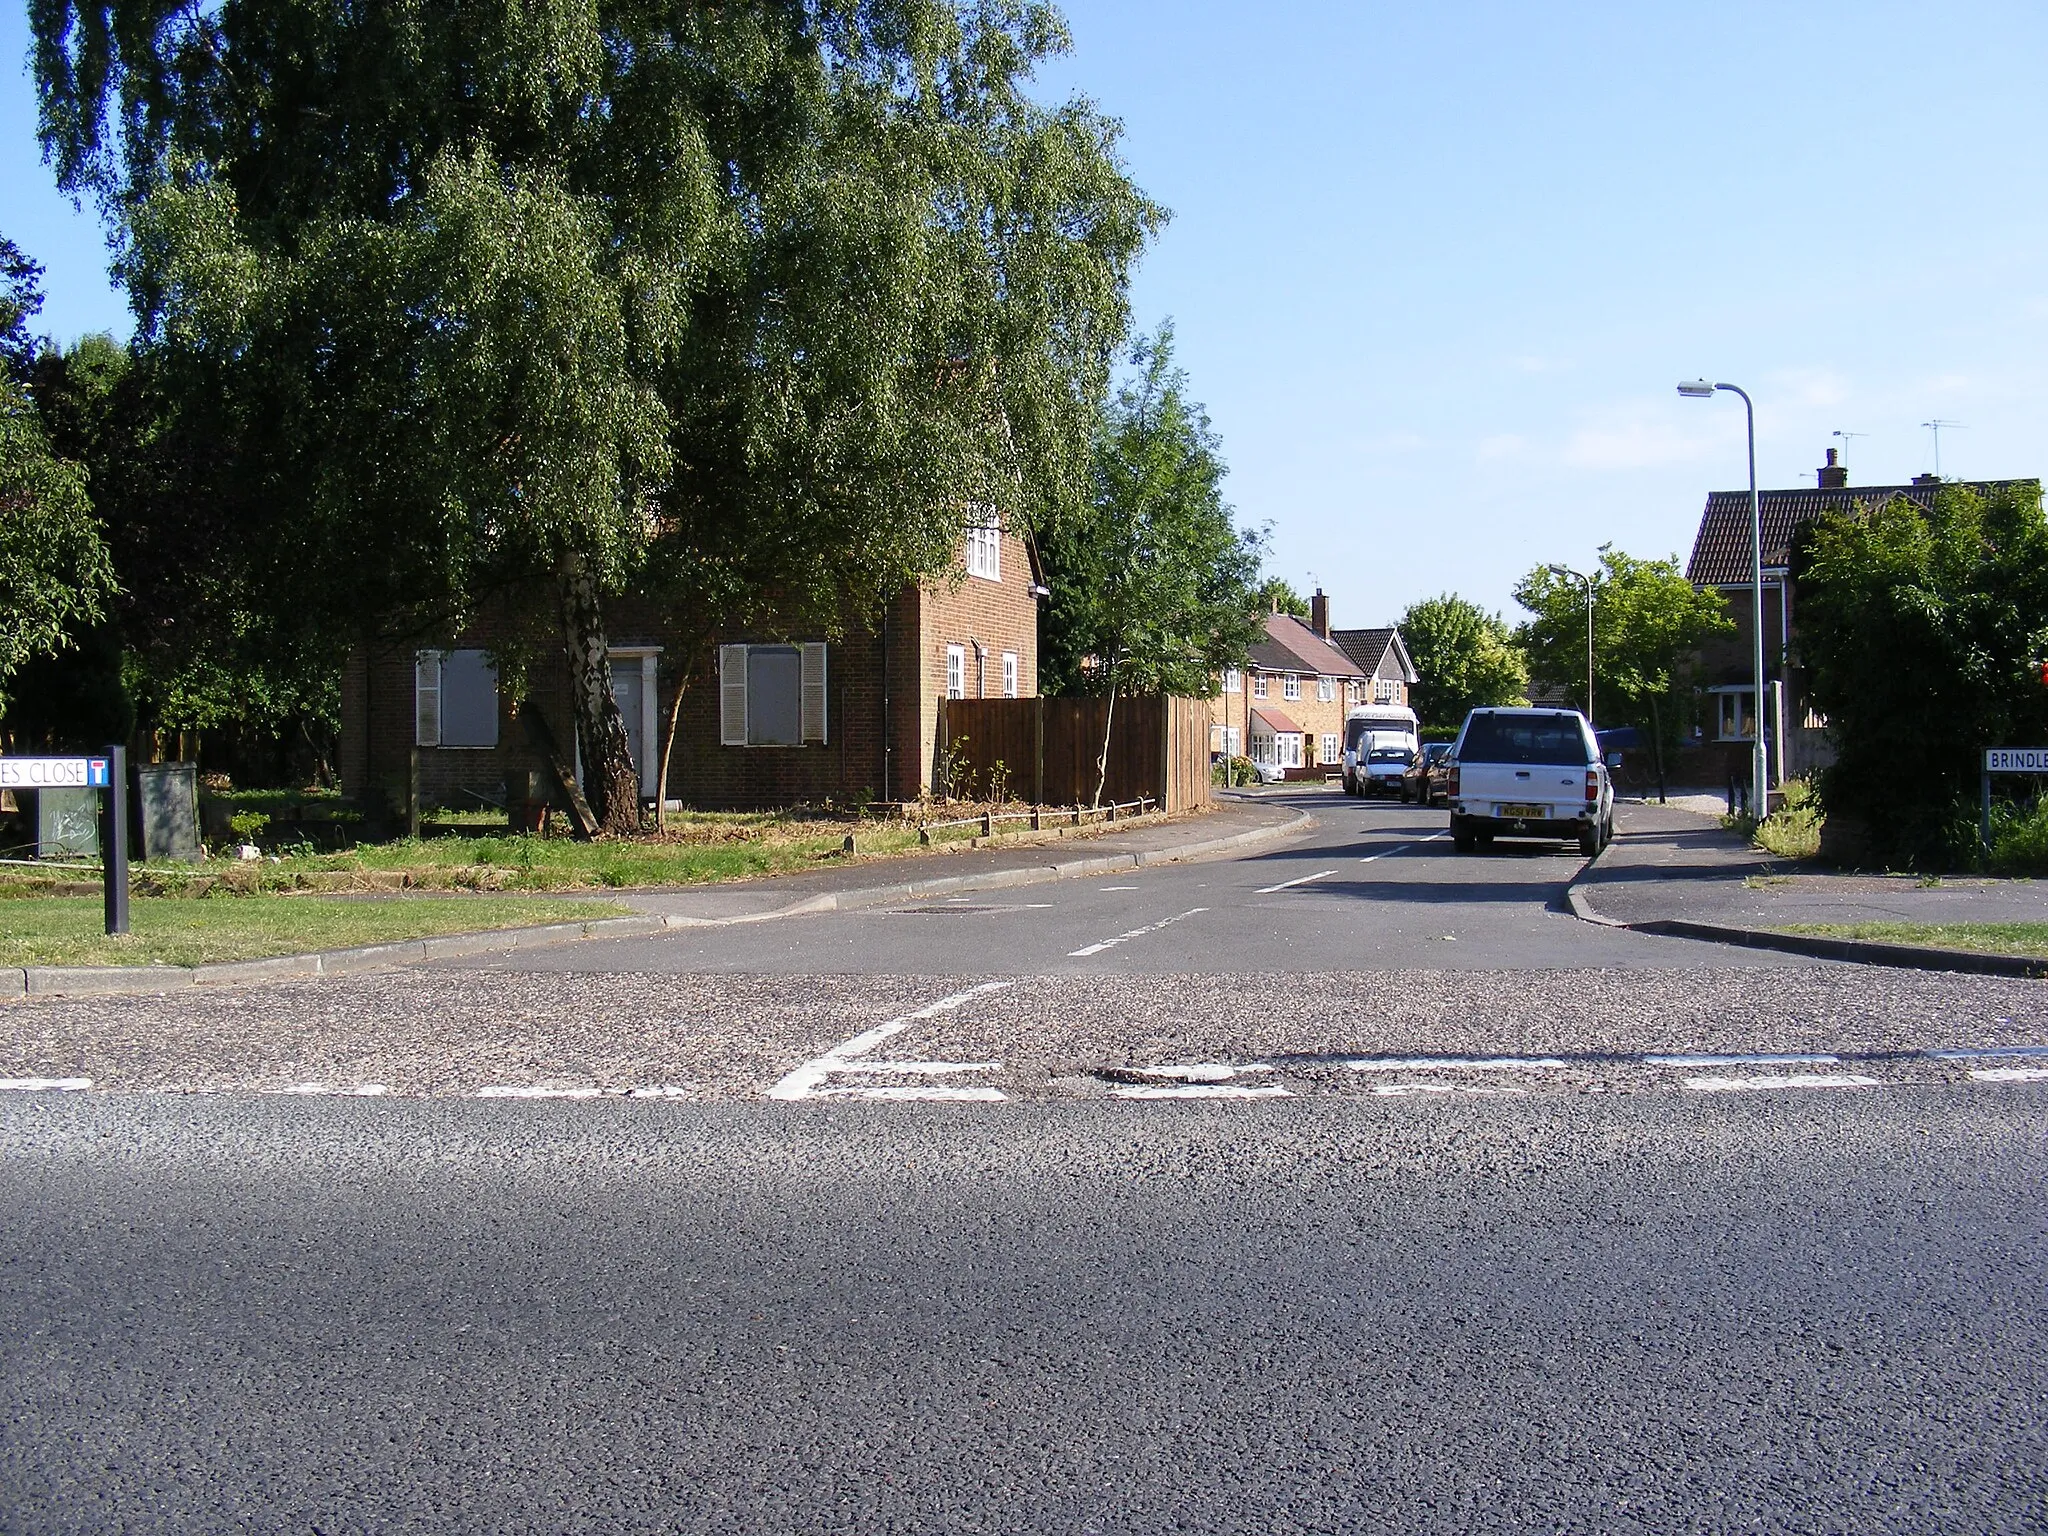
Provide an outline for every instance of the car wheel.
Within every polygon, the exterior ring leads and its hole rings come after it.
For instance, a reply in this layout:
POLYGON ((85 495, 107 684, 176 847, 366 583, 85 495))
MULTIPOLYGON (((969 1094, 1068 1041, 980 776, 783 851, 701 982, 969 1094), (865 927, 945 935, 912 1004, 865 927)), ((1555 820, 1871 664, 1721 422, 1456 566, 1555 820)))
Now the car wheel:
POLYGON ((1580 853, 1589 858, 1598 854, 1603 846, 1600 823, 1589 824, 1579 835, 1578 844, 1580 853))

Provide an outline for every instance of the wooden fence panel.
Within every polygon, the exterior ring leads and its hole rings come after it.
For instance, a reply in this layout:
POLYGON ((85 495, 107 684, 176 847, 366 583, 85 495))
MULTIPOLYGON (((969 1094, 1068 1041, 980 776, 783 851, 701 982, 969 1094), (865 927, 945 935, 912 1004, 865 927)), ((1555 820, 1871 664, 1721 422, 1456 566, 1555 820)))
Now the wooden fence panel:
MULTIPOLYGON (((957 777, 953 789, 964 797, 986 796, 999 769, 1011 796, 1044 804, 1092 804, 1105 728, 1109 723, 1109 701, 1102 697, 946 700, 941 713, 941 739, 957 777)), ((1175 811, 1205 808, 1209 804, 1208 707, 1205 701, 1122 695, 1116 701, 1103 800, 1127 803, 1147 796, 1175 811)))

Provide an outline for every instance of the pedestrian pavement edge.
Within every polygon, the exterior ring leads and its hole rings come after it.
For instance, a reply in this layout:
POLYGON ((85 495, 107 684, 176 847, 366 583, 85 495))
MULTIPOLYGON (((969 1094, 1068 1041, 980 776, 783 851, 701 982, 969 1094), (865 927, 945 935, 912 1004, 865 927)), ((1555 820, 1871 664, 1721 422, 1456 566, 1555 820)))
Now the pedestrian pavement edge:
POLYGON ((395 968, 438 960, 596 940, 653 936, 673 929, 732 926, 963 891, 996 890, 1147 867, 1251 847, 1293 835, 1313 820, 1307 811, 1298 811, 1286 822, 1157 849, 1073 859, 1054 864, 896 882, 840 892, 814 894, 768 911, 723 917, 635 915, 515 928, 465 932, 390 943, 196 966, 0 967, 0 1001, 26 997, 159 994, 199 986, 240 985, 395 968))
POLYGON ((1590 924, 1662 937, 1683 938, 1749 948, 1779 951, 1857 964, 2031 979, 2048 978, 2048 959, 1840 937, 1803 934, 1671 918, 1648 919, 1626 922, 1599 913, 1582 886, 1602 855, 1589 859, 1566 886, 1565 897, 1574 916, 1590 924))

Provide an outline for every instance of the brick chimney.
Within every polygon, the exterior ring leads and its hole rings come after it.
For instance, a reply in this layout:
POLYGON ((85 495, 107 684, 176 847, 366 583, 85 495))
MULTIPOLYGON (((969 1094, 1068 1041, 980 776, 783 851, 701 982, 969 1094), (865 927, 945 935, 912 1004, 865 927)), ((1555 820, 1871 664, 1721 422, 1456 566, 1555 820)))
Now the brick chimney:
POLYGON ((1331 631, 1328 597, 1319 587, 1311 597, 1311 627, 1318 636, 1326 640, 1330 639, 1331 631))
POLYGON ((1943 483, 1941 477, 1932 473, 1922 473, 1914 476, 1911 483, 1916 486, 1936 486, 1943 483))
POLYGON ((1847 468, 1839 463, 1837 449, 1830 448, 1826 450, 1826 463, 1818 471, 1818 484, 1821 489, 1841 489, 1847 487, 1847 468))

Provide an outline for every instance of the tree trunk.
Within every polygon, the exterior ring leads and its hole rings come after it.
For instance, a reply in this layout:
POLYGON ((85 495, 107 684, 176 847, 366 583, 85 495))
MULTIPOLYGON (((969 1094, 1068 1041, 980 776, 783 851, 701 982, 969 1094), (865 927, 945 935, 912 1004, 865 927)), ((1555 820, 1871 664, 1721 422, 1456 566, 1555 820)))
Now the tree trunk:
POLYGON ((671 757, 676 735, 680 709, 689 681, 688 662, 684 661, 675 678, 674 691, 661 750, 655 802, 655 828, 658 833, 664 829, 664 811, 671 757))
POLYGON ((1106 783, 1107 766, 1110 750, 1114 711, 1118 688, 1116 666, 1112 663, 1112 680, 1108 698, 1102 750, 1098 760, 1098 781, 1093 800, 1093 808, 1100 808, 1106 783))
POLYGON ((586 794, 602 833, 623 834, 637 831, 639 822, 639 785, 624 722, 611 688, 607 639, 597 586, 583 557, 572 553, 561 556, 557 569, 563 635, 569 668, 577 738, 582 754, 586 794))

